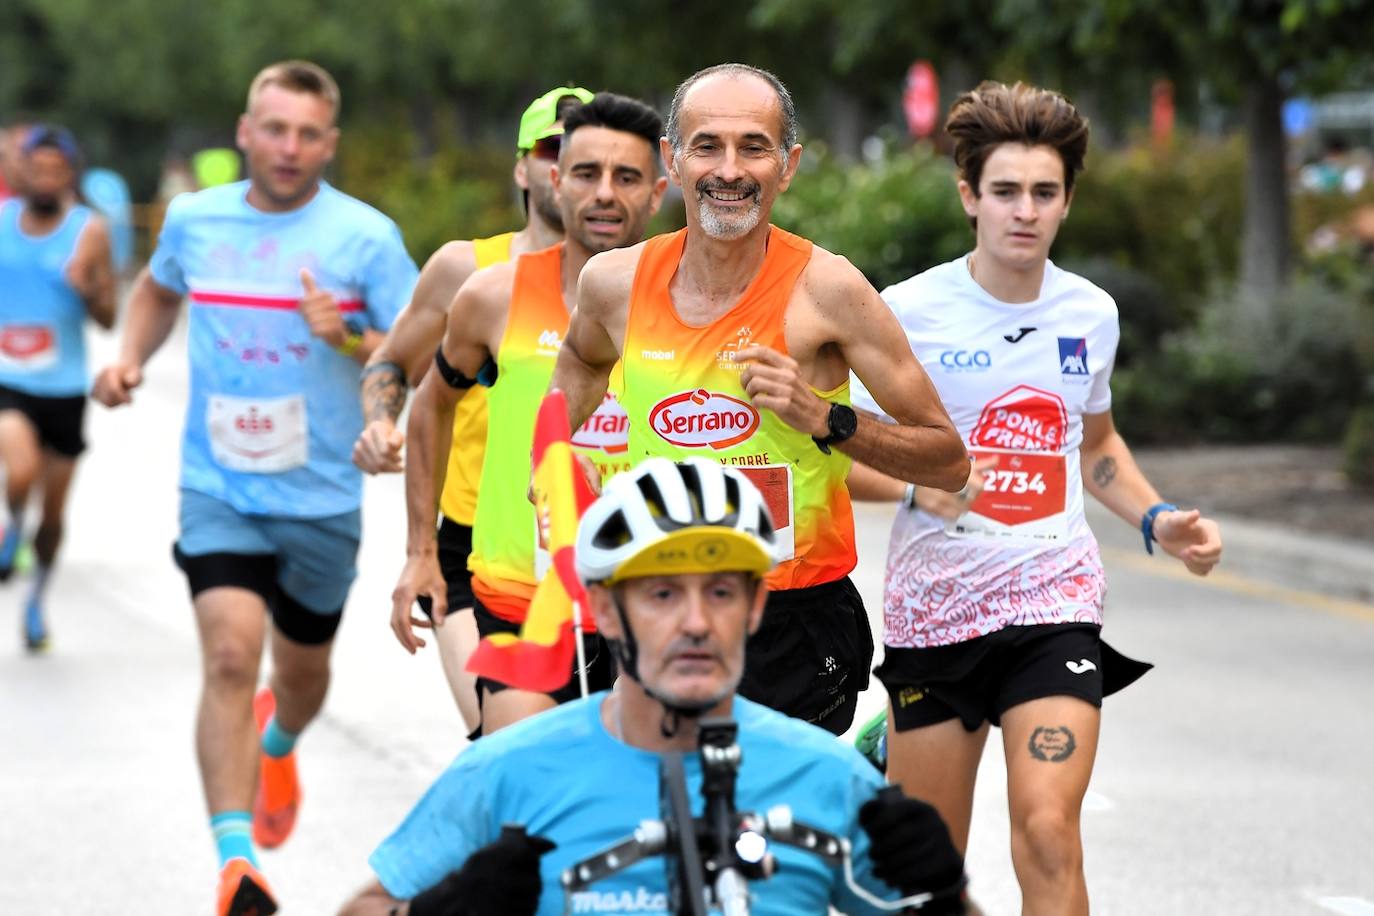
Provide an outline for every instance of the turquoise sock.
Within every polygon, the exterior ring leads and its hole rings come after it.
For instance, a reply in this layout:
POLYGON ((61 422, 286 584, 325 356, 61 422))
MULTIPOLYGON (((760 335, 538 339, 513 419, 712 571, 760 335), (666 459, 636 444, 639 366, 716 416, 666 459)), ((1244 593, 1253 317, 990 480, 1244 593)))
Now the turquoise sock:
POLYGON ((292 752, 299 737, 299 733, 292 733, 281 728, 275 715, 267 723, 262 735, 261 742, 263 751, 267 756, 275 758, 285 757, 292 752))
POLYGON ((210 819, 210 825, 215 838, 221 869, 231 858, 246 858, 256 869, 259 865, 251 836, 252 819, 249 811, 228 811, 213 815, 210 819))
POLYGON ((35 566, 30 583, 30 589, 27 601, 33 605, 41 605, 44 593, 49 580, 50 567, 40 564, 35 566))
POLYGON ((17 514, 11 514, 8 526, 4 529, 3 538, 0 538, 0 567, 8 568, 13 566, 20 545, 22 533, 22 520, 17 514))

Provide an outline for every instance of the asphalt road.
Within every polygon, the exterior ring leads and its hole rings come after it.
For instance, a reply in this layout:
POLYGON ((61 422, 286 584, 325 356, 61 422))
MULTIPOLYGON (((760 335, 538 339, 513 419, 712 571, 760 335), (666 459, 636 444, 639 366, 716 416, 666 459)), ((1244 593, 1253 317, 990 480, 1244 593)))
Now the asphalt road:
MULTIPOLYGON (((1179 575, 1168 560, 1144 558, 1135 533, 1117 521, 1099 523, 1111 584, 1106 635, 1119 649, 1158 665, 1144 680, 1107 702, 1101 748, 1084 818, 1089 887, 1096 912, 1110 914, 1374 914, 1374 736, 1367 704, 1374 699, 1374 608, 1231 574, 1204 582, 1179 575)), ((63 561, 51 591, 52 652, 36 659, 22 653, 18 638, 22 584, 0 588, 0 677, 0 914, 200 914, 212 910, 216 865, 194 766, 191 729, 198 688, 198 662, 185 585, 171 562, 184 358, 176 337, 154 363, 134 409, 112 413, 93 406, 87 426, 93 448, 78 475, 63 561)), ((387 626, 388 596, 403 555, 403 513, 399 478, 369 482, 360 570, 336 650, 335 679, 325 713, 299 745, 306 797, 297 833, 284 849, 263 855, 265 868, 288 914, 330 914, 369 874, 364 858, 465 742, 431 648, 413 659, 398 647, 387 626)), ((1017 913, 1020 903, 1010 865, 1000 735, 993 733, 980 777, 968 867, 975 896, 990 914, 1017 913)), ((871 508, 859 512, 861 564, 855 578, 878 621, 889 509, 871 508)), ((870 691, 860 712, 876 710, 884 700, 870 691)), ((97 361, 112 345, 103 339, 94 346, 97 361)))

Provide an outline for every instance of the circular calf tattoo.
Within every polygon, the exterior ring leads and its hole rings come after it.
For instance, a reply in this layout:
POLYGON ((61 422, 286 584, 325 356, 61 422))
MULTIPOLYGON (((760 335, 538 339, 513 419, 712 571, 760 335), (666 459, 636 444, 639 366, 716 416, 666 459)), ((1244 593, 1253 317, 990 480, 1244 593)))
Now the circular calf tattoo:
POLYGON ((1061 762, 1069 758, 1076 749, 1076 741, 1071 730, 1066 727, 1042 727, 1036 727, 1030 738, 1028 746, 1031 754, 1034 758, 1051 762, 1061 762))

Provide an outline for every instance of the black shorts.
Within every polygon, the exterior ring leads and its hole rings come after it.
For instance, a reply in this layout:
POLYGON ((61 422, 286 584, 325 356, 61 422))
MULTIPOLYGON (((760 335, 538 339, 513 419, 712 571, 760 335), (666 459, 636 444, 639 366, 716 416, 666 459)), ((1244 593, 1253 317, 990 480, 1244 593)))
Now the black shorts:
POLYGON ((968 732, 976 731, 986 721, 998 726, 1004 711, 1027 701, 1054 696, 1078 697, 1100 708, 1103 697, 1126 687, 1153 666, 1123 656, 1101 640, 1098 625, 1069 623, 1009 627, 962 643, 925 648, 886 648, 884 661, 875 672, 887 690, 891 702, 893 728, 899 732, 958 718, 968 732))
POLYGON ((236 587, 252 591, 261 597, 272 616, 274 627, 291 641, 305 645, 321 645, 332 640, 341 622, 343 607, 332 613, 315 612, 287 594, 278 582, 278 560, 274 554, 247 554, 223 552, 195 555, 186 555, 174 544, 173 554, 176 564, 186 575, 192 599, 202 592, 215 587, 236 587))
POLYGON ((41 446, 66 457, 77 458, 87 447, 83 435, 83 423, 87 399, 85 395, 61 397, 48 397, 38 396, 0 385, 0 411, 14 410, 23 414, 35 426, 41 446))
MULTIPOLYGON (((613 654, 605 640, 597 633, 583 634, 583 644, 586 660, 588 688, 591 693, 608 689, 613 685, 617 672, 613 654)), ((474 598, 472 606, 479 635, 483 639, 495 633, 519 634, 521 624, 509 621, 494 614, 481 603, 480 599, 474 598)), ((577 672, 577 658, 574 654, 568 683, 558 690, 548 694, 556 703, 563 704, 581 697, 580 681, 577 672)), ((495 694, 512 688, 501 682, 479 676, 476 683, 479 699, 484 691, 495 694)))
POLYGON ((747 642, 745 671, 738 690, 742 696, 790 716, 815 724, 839 736, 852 725, 859 693, 867 687, 874 651, 872 635, 861 597, 849 577, 806 588, 770 592, 760 628, 747 642))
MULTIPOLYGON (((468 567, 468 559, 472 549, 472 528, 452 520, 446 516, 442 516, 437 533, 437 557, 447 590, 447 606, 450 612, 474 607, 475 600, 471 585, 472 574, 468 567)), ((424 613, 432 619, 432 602, 428 596, 418 596, 416 602, 424 613)))

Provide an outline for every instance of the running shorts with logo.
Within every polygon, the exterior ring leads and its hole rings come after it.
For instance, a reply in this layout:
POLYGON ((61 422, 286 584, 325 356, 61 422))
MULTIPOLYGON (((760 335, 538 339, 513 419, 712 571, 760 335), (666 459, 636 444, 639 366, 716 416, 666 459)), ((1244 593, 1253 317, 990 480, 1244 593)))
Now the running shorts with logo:
MULTIPOLYGON (((570 318, 562 296, 562 247, 561 243, 542 251, 521 255, 516 262, 505 331, 496 355, 497 377, 488 394, 489 411, 501 421, 490 424, 479 489, 470 566, 479 630, 492 616, 518 627, 523 622, 537 586, 549 566, 548 552, 541 546, 535 510, 526 497, 536 413, 552 377, 555 362, 570 318)), ((592 459, 605 479, 625 468, 627 419, 613 395, 608 394, 591 418, 571 436, 575 450, 592 459)))
MULTIPOLYGON (((1048 262, 1038 299, 1009 305, 992 297, 971 278, 965 256, 888 288, 882 294, 904 328, 913 351, 931 379, 973 458, 996 457, 997 465, 985 474, 985 488, 961 518, 948 522, 921 510, 899 509, 890 538, 884 605, 884 641, 893 672, 904 651, 956 646, 1016 627, 1011 653, 994 656, 1013 666, 1020 638, 1044 625, 1101 625, 1105 582, 1098 546, 1085 518, 1079 453, 1084 415, 1105 413, 1111 406, 1110 376, 1119 335, 1116 307, 1110 296, 1087 281, 1048 262)), ((853 379, 855 405, 882 414, 859 380, 853 379)), ((883 680, 890 692, 920 686, 905 680, 883 680)), ((923 663, 915 670, 933 678, 923 663)), ((989 708, 1000 717, 995 699, 989 708)))
POLYGON ((86 392, 88 385, 84 331, 87 312, 85 303, 68 282, 66 271, 93 213, 85 206, 72 206, 56 229, 41 237, 29 236, 19 224, 24 202, 14 199, 0 203, 0 312, 0 410, 20 411, 35 427, 42 445, 63 456, 76 458, 85 448, 82 432, 86 392))
MULTIPOLYGON (((795 617, 816 608, 816 619, 803 625, 804 631, 781 635, 766 613, 762 638, 750 641, 751 660, 757 646, 760 660, 746 676, 748 684, 761 685, 759 694, 774 708, 805 718, 822 717, 828 729, 843 731, 852 715, 854 697, 867 685, 872 655, 871 635, 861 639, 853 630, 869 626, 857 594, 839 584, 855 567, 854 522, 845 480, 850 460, 837 449, 825 455, 807 434, 789 427, 771 413, 761 413, 751 403, 739 379, 744 365, 736 360, 737 351, 752 345, 766 346, 786 355, 785 311, 814 248, 810 242, 772 226, 766 254, 757 276, 735 307, 705 327, 689 326, 679 318, 668 289, 685 247, 685 231, 654 237, 644 244, 632 285, 623 352, 623 406, 630 419, 629 451, 632 462, 656 455, 678 460, 695 455, 736 467, 760 487, 782 544, 783 560, 768 578, 771 608, 789 609, 795 617), (805 665, 800 669, 786 650, 804 643, 805 665), (843 683, 839 697, 829 690, 836 679, 843 683), (825 674, 831 664, 855 669, 825 674)), ((816 391, 817 396, 834 403, 849 403, 849 381, 831 391, 816 391)))
MULTIPOLYGON (((301 272, 309 269, 318 288, 333 294, 345 323, 356 332, 387 329, 409 298, 418 272, 394 224, 381 213, 323 183, 307 205, 286 213, 264 213, 247 204, 248 181, 178 196, 169 208, 149 269, 157 284, 190 297, 188 346, 191 380, 182 450, 181 488, 226 505, 243 518, 312 521, 348 518, 360 509, 361 474, 351 461, 351 448, 363 425, 357 393, 358 363, 313 336, 297 305, 303 293, 301 272)), ((293 593, 293 597, 320 612, 338 610, 352 575, 356 546, 334 557, 330 577, 342 593, 313 605, 314 588, 328 594, 325 584, 311 585, 311 595, 293 593)), ((183 558, 225 551, 195 535, 198 502, 183 498, 183 534, 178 546, 183 558)), ((262 553, 255 550, 242 554, 257 565, 262 553)), ((279 562, 289 566, 293 557, 278 555, 279 562)))
MULTIPOLYGON (((444 487, 440 499, 441 520, 437 534, 438 557, 447 588, 447 598, 449 609, 472 608, 473 598, 468 560, 472 546, 472 531, 488 427, 487 391, 478 384, 467 391, 456 405, 444 487)), ((513 231, 501 235, 472 240, 476 270, 510 260, 513 231)), ((420 603, 425 613, 430 613, 427 599, 420 603)))
MULTIPOLYGON (((461 867, 473 853, 497 839, 503 824, 516 824, 557 844, 540 859, 542 889, 537 911, 540 916, 574 913, 670 913, 665 867, 661 858, 649 857, 573 896, 566 911, 559 876, 564 869, 629 836, 643 820, 660 819, 659 773, 662 756, 626 744, 612 736, 602 722, 604 692, 527 719, 468 746, 430 788, 399 826, 368 859, 387 893, 408 900, 461 867)), ((796 819, 849 839, 855 881, 861 888, 887 901, 898 894, 872 875, 868 835, 858 822, 857 810, 881 788, 882 778, 857 752, 825 732, 738 697, 733 706, 742 758, 736 789, 737 809, 762 813, 777 805, 788 805, 796 819)), ((839 911, 854 916, 874 916, 883 912, 858 897, 846 884, 842 869, 794 847, 775 845, 770 850, 779 865, 773 877, 752 887, 750 910, 756 916, 791 916, 839 911)), ((701 773, 699 754, 684 754, 688 798, 700 799, 701 773)))
POLYGON ((887 648, 883 663, 875 671, 890 696, 893 727, 899 732, 958 718, 968 732, 976 731, 985 721, 998 726, 1005 711, 1021 703, 1052 696, 1074 696, 1100 708, 1103 697, 1126 687, 1152 667, 1121 655, 1100 639, 1100 627, 1093 624, 1045 624, 1007 627, 962 643, 924 648, 887 648))

